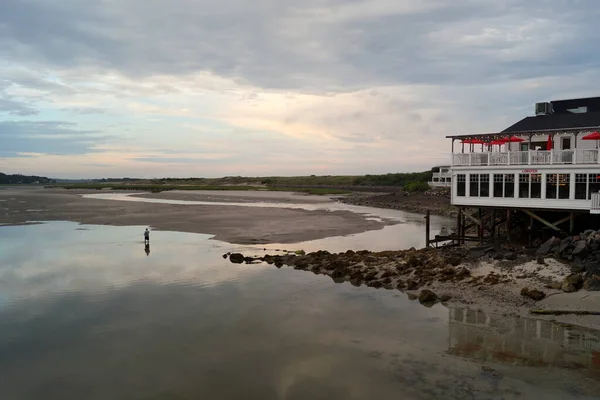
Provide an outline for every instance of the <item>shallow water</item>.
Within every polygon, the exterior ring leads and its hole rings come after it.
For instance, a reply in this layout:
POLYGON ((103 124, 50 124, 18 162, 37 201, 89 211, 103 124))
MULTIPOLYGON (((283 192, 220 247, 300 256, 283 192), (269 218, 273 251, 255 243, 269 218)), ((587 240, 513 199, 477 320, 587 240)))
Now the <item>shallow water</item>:
POLYGON ((139 227, 84 226, 63 221, 37 225, 0 227, 0 399, 30 399, 389 399, 596 398, 600 385, 600 333, 537 321, 488 315, 469 309, 449 309, 440 304, 429 309, 409 300, 403 293, 337 284, 326 277, 267 265, 235 265, 221 257, 234 246, 209 239, 207 235, 153 231, 150 253, 146 255, 139 227), (482 370, 482 364, 494 370, 482 370))
MULTIPOLYGON (((306 202, 302 203, 251 201, 238 202, 224 201, 201 201, 158 199, 143 197, 137 197, 132 193, 106 193, 82 195, 83 197, 98 199, 183 205, 198 205, 252 207, 284 208, 331 211, 348 211, 363 215, 368 219, 380 221, 385 221, 390 224, 379 230, 375 230, 344 236, 332 237, 293 244, 271 244, 255 246, 250 249, 254 251, 281 249, 301 249, 308 251, 327 250, 331 252, 342 252, 348 250, 362 250, 381 251, 395 249, 421 248, 425 246, 425 223, 423 215, 400 211, 350 205, 336 202, 306 202)), ((452 219, 445 217, 432 215, 430 221, 430 233, 432 237, 440 233, 443 227, 450 228, 453 223, 452 219)))

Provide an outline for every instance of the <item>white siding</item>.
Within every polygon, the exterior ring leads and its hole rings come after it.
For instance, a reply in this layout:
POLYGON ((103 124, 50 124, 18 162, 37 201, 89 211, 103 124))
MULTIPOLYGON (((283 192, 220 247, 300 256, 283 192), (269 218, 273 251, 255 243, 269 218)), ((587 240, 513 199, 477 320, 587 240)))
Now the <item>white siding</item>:
MULTIPOLYGON (((595 149, 598 145, 597 141, 591 140, 582 140, 582 138, 588 134, 586 133, 582 133, 578 135, 576 146, 577 149, 595 149)), ((574 134, 555 134, 553 143, 556 150, 562 150, 562 137, 570 137, 573 143, 574 141, 574 134)), ((548 137, 547 133, 543 135, 535 135, 531 138, 533 142, 547 142, 548 137)), ((520 148, 520 143, 516 142, 510 142, 510 151, 518 151, 520 148)), ((522 143, 528 143, 529 139, 528 136, 520 137, 526 140, 522 143)), ((494 147, 497 149, 497 146, 494 147)), ((571 145, 573 148, 573 144, 571 145)))

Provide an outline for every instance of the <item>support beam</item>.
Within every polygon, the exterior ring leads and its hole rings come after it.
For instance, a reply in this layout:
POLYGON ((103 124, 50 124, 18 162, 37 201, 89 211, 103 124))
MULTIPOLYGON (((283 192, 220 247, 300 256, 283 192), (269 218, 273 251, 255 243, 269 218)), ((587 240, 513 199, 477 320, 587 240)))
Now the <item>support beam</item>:
POLYGON ((474 216, 470 215, 469 214, 465 212, 463 215, 467 217, 469 219, 474 223, 477 225, 480 225, 481 223, 480 219, 475 218, 474 216))
POLYGON ((506 232, 507 240, 510 244, 511 238, 511 210, 509 209, 507 210, 506 225, 506 232))
POLYGON ((521 210, 531 217, 535 219, 554 230, 558 232, 563 232, 562 230, 555 225, 551 223, 540 217, 531 211, 525 209, 521 210))
POLYGON ((569 215, 553 223, 553 225, 557 226, 561 224, 570 220, 571 218, 571 212, 569 215))
POLYGON ((485 228, 484 226, 483 213, 481 208, 479 208, 478 211, 478 217, 480 222, 479 227, 479 231, 480 245, 483 245, 484 230, 485 228))
POLYGON ((572 236, 574 234, 575 228, 575 214, 576 213, 572 212, 570 214, 570 225, 569 232, 572 236))
POLYGON ((425 245, 426 243, 426 248, 429 248, 430 246, 430 210, 427 210, 426 217, 425 215, 426 225, 426 231, 425 229, 426 238, 425 245))

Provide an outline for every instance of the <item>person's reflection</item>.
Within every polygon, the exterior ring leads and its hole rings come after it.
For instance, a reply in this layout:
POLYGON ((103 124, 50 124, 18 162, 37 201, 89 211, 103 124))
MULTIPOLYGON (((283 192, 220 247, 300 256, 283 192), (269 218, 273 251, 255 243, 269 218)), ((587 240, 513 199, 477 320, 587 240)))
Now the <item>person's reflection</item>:
POLYGON ((145 252, 148 257, 150 253, 150 245, 149 243, 145 243, 145 252))

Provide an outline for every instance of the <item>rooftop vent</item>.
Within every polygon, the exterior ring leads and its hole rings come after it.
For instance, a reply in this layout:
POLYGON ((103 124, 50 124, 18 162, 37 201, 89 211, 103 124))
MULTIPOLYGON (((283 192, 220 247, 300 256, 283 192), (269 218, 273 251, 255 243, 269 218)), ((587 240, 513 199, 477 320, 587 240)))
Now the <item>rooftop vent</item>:
POLYGON ((551 103, 547 102, 542 102, 540 103, 536 103, 535 106, 535 114, 536 116, 553 114, 553 108, 551 103))

